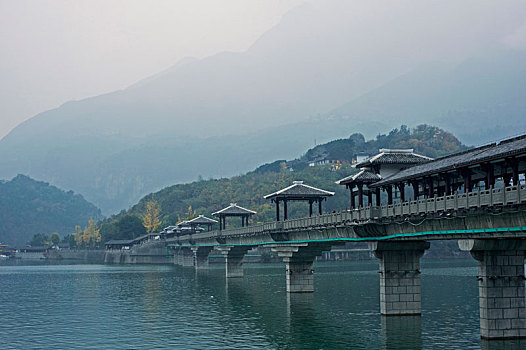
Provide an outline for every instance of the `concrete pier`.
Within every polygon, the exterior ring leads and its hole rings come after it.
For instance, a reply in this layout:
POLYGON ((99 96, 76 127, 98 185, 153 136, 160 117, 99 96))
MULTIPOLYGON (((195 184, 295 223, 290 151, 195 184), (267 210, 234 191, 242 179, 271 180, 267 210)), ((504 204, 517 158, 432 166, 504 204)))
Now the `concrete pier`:
POLYGON ((201 246, 199 247, 192 247, 191 249, 193 253, 194 263, 195 269, 198 270, 208 269, 209 265, 209 261, 208 258, 209 254, 213 249, 213 247, 209 246, 201 246))
POLYGON ((283 260, 286 264, 286 284, 287 292, 292 293, 310 293, 314 292, 314 272, 313 265, 316 257, 321 255, 324 250, 330 250, 330 245, 322 243, 301 243, 299 244, 276 245, 271 247, 283 260))
POLYGON ((480 321, 480 334, 482 339, 505 339, 526 338, 526 318, 524 272, 524 262, 526 246, 526 241, 522 240, 459 240, 459 248, 469 252, 478 262, 478 270, 480 321))
POLYGON ((174 259, 173 261, 175 265, 177 265, 185 267, 193 267, 194 265, 194 255, 192 251, 187 247, 178 247, 174 249, 174 259))
POLYGON ((244 273, 243 268, 243 259, 246 254, 249 250, 253 248, 252 246, 244 245, 242 246, 223 246, 215 248, 225 257, 225 266, 226 278, 239 278, 243 277, 244 273))
POLYGON ((375 255, 380 261, 380 267, 379 271, 380 277, 380 310, 382 315, 390 316, 393 315, 421 315, 421 309, 420 262, 421 257, 430 246, 429 242, 420 241, 396 242, 382 241, 370 243, 375 255))

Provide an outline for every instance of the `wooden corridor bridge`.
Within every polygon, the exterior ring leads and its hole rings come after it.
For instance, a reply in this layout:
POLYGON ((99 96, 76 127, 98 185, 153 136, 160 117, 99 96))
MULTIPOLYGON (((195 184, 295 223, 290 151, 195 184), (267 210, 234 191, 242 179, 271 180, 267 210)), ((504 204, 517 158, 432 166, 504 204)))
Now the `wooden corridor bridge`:
POLYGON ((459 240, 459 248, 470 252, 480 265, 478 272, 481 338, 497 339, 526 337, 526 314, 524 278, 524 261, 526 249, 526 135, 518 137, 434 160, 414 153, 410 150, 380 150, 379 154, 357 165, 359 172, 337 182, 350 190, 350 209, 335 213, 321 214, 321 204, 332 193, 296 182, 291 186, 267 196, 276 203, 276 221, 248 226, 248 219, 253 211, 234 205, 219 212, 224 214, 230 211, 243 218, 243 228, 226 229, 224 215, 219 230, 181 235, 166 240, 167 250, 173 251, 174 263, 199 269, 207 268, 209 255, 212 249, 226 257, 226 277, 243 277, 242 259, 248 251, 258 246, 269 247, 285 261, 287 292, 314 292, 313 265, 316 257, 336 246, 349 242, 368 242, 380 262, 380 310, 383 315, 417 315, 421 313, 420 272, 420 258, 433 240, 459 240), (304 200, 310 203, 309 217, 292 219, 287 218, 287 201, 304 200), (312 215, 312 203, 319 203, 319 215, 312 215), (280 202, 283 203, 283 220, 280 220, 280 202))

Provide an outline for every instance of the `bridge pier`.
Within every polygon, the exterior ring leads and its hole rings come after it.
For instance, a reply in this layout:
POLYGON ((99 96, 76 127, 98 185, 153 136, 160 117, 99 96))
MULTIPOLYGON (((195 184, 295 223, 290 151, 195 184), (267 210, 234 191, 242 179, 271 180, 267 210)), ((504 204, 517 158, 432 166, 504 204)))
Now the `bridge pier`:
POLYGON ((480 333, 482 339, 503 339, 526 338, 526 310, 525 303, 524 264, 526 245, 526 240, 508 240, 459 240, 460 250, 469 251, 478 262, 479 299, 480 319, 480 333))
POLYGON ((189 248, 185 247, 180 247, 175 249, 174 256, 174 263, 177 265, 184 267, 193 267, 194 265, 194 258, 193 253, 189 248))
POLYGON ((225 258, 225 266, 226 278, 239 278, 243 277, 244 273, 243 268, 243 263, 242 261, 247 252, 253 247, 251 246, 221 246, 216 248, 225 258))
POLYGON ((421 315, 421 309, 420 262, 421 257, 430 246, 429 242, 421 241, 391 242, 387 241, 380 241, 370 243, 376 257, 380 260, 379 264, 380 282, 380 310, 382 315, 390 316, 394 315, 398 316, 403 315, 421 315))
POLYGON ((193 253, 193 257, 195 269, 197 270, 201 270, 208 269, 209 265, 208 255, 212 249, 213 251, 213 247, 209 246, 200 246, 198 247, 192 247, 191 249, 193 253))
POLYGON ((189 248, 183 247, 176 247, 174 250, 174 264, 180 266, 186 267, 189 266, 193 266, 193 254, 190 250, 189 248))
POLYGON ((299 244, 276 245, 271 247, 283 260, 286 264, 286 284, 287 292, 292 293, 310 293, 314 292, 314 272, 313 265, 316 257, 321 256, 323 251, 330 249, 330 245, 324 244, 303 243, 299 244))

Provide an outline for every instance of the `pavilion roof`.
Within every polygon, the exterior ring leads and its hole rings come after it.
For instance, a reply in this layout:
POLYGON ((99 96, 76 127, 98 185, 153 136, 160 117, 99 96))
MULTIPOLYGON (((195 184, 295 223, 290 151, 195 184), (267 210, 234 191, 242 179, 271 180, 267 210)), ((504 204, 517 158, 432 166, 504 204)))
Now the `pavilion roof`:
POLYGON ((270 194, 263 197, 266 199, 280 198, 287 199, 312 199, 329 197, 334 195, 334 192, 324 190, 307 185, 303 184, 303 181, 294 181, 292 185, 280 190, 270 194))
POLYGON ((413 149, 380 149, 378 154, 367 159, 361 162, 356 165, 357 168, 370 167, 371 165, 382 164, 407 164, 407 165, 423 163, 433 159, 416 153, 415 154, 413 149))
POLYGON ((520 136, 502 141, 499 143, 494 143, 451 155, 439 158, 423 164, 416 165, 401 171, 374 184, 374 187, 390 184, 448 171, 488 162, 510 156, 517 156, 526 155, 526 134, 520 136))
POLYGON ((381 180, 382 178, 380 175, 373 172, 368 168, 364 168, 359 172, 353 175, 351 175, 342 179, 337 181, 336 183, 341 185, 345 185, 353 183, 362 183, 369 184, 377 182, 381 180))
POLYGON ((217 216, 237 216, 248 215, 252 215, 256 214, 256 212, 242 207, 237 205, 237 203, 230 203, 230 206, 227 207, 216 212, 212 213, 212 215, 217 216))
POLYGON ((198 224, 196 225, 204 224, 202 225, 209 224, 213 224, 218 222, 219 221, 203 216, 205 215, 199 215, 199 216, 193 219, 188 221, 189 224, 198 224))

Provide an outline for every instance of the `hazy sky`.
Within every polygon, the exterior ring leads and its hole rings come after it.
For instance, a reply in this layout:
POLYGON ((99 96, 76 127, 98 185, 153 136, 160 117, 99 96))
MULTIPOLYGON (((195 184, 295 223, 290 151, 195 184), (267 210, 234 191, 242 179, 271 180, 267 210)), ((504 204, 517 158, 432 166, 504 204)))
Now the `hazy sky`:
POLYGON ((0 0, 0 138, 21 122, 42 111, 57 107, 68 100, 80 99, 123 88, 141 79, 165 69, 187 56, 201 58, 223 51, 244 51, 262 34, 278 22, 283 14, 304 0, 131 0, 0 0))

